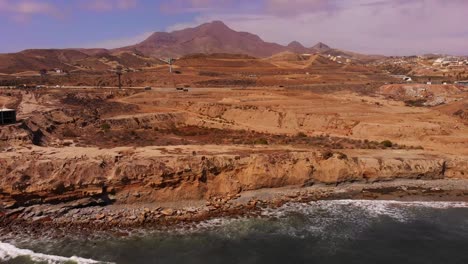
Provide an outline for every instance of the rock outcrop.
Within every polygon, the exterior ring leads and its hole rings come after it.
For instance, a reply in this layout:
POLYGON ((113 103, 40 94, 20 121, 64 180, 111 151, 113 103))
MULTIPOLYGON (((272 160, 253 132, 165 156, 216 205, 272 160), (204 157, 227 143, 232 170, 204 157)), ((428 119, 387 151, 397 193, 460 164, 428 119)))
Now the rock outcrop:
POLYGON ((366 182, 387 181, 397 179, 419 179, 466 178, 467 165, 466 161, 439 157, 426 157, 410 151, 393 151, 390 156, 387 151, 383 157, 378 151, 355 155, 351 151, 347 153, 315 150, 300 150, 292 151, 269 148, 258 148, 248 152, 240 147, 204 146, 205 150, 213 149, 202 156, 194 153, 191 148, 183 149, 178 147, 158 148, 143 148, 136 150, 132 148, 103 149, 77 148, 50 149, 42 152, 40 148, 29 151, 21 151, 1 154, 0 179, 1 200, 6 204, 29 205, 40 203, 55 203, 96 196, 111 195, 120 203, 130 203, 134 201, 174 201, 204 199, 214 196, 222 196, 236 194, 244 191, 291 186, 309 186, 315 184, 337 184, 349 182, 366 182))

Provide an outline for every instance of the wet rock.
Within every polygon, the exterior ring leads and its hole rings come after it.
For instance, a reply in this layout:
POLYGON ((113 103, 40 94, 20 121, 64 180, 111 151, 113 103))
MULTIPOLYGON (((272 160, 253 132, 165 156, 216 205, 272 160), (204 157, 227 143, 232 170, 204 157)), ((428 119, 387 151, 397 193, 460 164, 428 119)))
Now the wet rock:
POLYGON ((5 214, 7 217, 11 217, 12 216, 21 214, 26 209, 23 207, 19 207, 21 208, 14 209, 9 211, 5 214))
POLYGON ((31 220, 34 222, 51 222, 53 221, 51 217, 47 216, 42 216, 38 217, 35 217, 31 220))
POLYGON ((133 215, 131 215, 127 218, 130 220, 136 220, 137 218, 137 216, 133 215))
POLYGON ((105 214, 98 214, 100 215, 96 215, 95 219, 97 220, 101 220, 105 218, 105 214))
POLYGON ((12 209, 16 207, 17 207, 17 202, 15 201, 5 201, 7 202, 3 202, 3 208, 8 209, 12 209))
POLYGON ((162 210, 161 213, 162 214, 166 216, 170 216, 174 215, 175 211, 173 209, 169 208, 162 210))

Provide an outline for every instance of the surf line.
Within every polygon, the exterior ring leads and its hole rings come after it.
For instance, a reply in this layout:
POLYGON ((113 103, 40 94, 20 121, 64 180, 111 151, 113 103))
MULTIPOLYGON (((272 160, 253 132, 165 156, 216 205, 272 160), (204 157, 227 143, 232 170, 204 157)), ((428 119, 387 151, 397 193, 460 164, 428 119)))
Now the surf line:
POLYGON ((81 258, 79 257, 73 256, 69 258, 60 256, 44 254, 42 253, 37 253, 31 250, 18 248, 12 244, 0 242, 0 261, 6 261, 14 259, 20 257, 29 257, 32 261, 52 263, 64 263, 68 261, 72 261, 81 264, 93 264, 104 263, 111 264, 113 263, 97 261, 92 259, 81 258))

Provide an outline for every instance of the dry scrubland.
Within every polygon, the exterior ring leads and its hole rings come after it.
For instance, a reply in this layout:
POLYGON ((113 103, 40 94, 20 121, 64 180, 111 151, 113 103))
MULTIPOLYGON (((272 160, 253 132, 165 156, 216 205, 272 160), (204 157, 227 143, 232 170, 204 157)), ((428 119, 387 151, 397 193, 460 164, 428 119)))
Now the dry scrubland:
MULTIPOLYGON (((256 59, 254 67, 250 58, 210 58, 194 56, 179 61, 175 69, 183 72, 172 75, 156 71, 143 71, 139 77, 128 73, 123 80, 143 80, 141 84, 157 83, 171 88, 136 89, 74 88, 27 90, 1 90, 0 104, 18 109, 19 124, 2 126, 0 133, 0 196, 3 219, 40 223, 112 223, 122 221, 142 223, 159 219, 199 219, 210 214, 235 213, 241 211, 236 202, 244 202, 250 209, 254 208, 265 189, 278 188, 269 192, 281 194, 278 199, 296 199, 298 195, 288 193, 284 188, 310 191, 317 199, 329 195, 309 189, 315 186, 334 192, 352 183, 382 193, 386 184, 397 190, 393 183, 408 179, 415 190, 425 191, 424 186, 433 188, 429 195, 444 187, 464 197, 468 175, 468 148, 467 89, 460 86, 429 86, 413 84, 382 85, 391 77, 362 65, 337 65, 318 55, 305 61, 291 58, 291 54, 282 54, 280 58, 256 59), (113 208, 139 208, 142 214, 126 211, 111 212, 85 211, 97 205, 113 208), (171 82, 192 87, 188 92, 177 91, 171 82), (194 205, 199 209, 185 209, 194 205), (205 88, 214 85, 223 88, 205 88)), ((359 191, 360 197, 373 198, 359 191)), ((90 76, 81 76, 82 83, 90 76)), ((114 79, 108 76, 109 85, 114 79)))

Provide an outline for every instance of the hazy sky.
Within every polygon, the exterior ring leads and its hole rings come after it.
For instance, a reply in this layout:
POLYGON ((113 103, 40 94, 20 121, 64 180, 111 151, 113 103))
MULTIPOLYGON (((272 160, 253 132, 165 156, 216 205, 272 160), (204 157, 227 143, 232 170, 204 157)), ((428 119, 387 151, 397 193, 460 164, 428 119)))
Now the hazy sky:
POLYGON ((283 44, 296 40, 309 47, 320 41, 337 48, 360 52, 390 55, 407 55, 427 53, 445 53, 468 55, 468 0, 152 0, 0 0, 0 52, 14 52, 29 48, 100 47, 111 48, 134 44, 144 39, 153 31, 169 31, 193 26, 215 20, 221 20, 235 30, 255 33, 267 41, 283 44))

